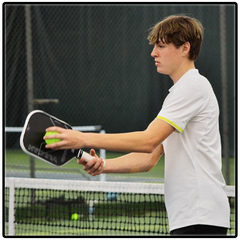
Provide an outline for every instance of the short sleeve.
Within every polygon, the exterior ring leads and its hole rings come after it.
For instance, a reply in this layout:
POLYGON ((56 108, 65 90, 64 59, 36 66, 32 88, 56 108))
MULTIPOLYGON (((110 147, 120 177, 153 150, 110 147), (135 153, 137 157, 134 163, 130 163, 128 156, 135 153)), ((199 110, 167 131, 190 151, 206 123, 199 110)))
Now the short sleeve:
POLYGON ((157 117, 158 118, 163 120, 173 126, 178 132, 182 133, 186 125, 189 121, 191 119, 199 113, 203 107, 207 99, 204 99, 204 95, 202 90, 196 82, 190 80, 183 83, 175 87, 175 86, 171 90, 164 102, 162 108, 157 117))

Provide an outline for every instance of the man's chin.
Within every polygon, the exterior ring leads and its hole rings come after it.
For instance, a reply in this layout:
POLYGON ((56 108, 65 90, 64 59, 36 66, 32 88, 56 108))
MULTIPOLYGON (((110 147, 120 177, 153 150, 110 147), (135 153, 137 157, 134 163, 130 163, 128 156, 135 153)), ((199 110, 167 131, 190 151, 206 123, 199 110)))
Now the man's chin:
POLYGON ((157 68, 157 72, 161 74, 168 75, 165 71, 164 73, 164 70, 160 68, 157 68))

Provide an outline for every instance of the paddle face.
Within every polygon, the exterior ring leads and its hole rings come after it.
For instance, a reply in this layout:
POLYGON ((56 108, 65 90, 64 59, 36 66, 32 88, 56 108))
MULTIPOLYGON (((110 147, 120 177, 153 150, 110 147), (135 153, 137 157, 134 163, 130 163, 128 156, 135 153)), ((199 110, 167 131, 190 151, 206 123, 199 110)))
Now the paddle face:
POLYGON ((28 154, 39 159, 55 166, 61 166, 65 164, 72 159, 75 158, 79 150, 70 149, 64 150, 53 150, 45 148, 46 144, 43 138, 46 132, 45 131, 48 127, 52 126, 56 126, 61 127, 67 129, 72 129, 70 125, 59 119, 49 114, 39 110, 34 111, 30 112, 26 119, 20 139, 20 145, 23 151, 28 154))

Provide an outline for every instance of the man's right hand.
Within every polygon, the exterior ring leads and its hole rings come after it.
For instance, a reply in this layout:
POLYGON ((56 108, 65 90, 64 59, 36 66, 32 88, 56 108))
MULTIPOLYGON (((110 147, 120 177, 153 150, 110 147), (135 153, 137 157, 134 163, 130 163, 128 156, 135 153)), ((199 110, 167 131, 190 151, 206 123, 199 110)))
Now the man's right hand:
POLYGON ((95 158, 87 162, 86 161, 84 158, 79 159, 78 158, 77 163, 83 165, 83 169, 89 174, 92 176, 96 176, 102 173, 102 170, 104 162, 103 159, 98 157, 94 149, 91 149, 90 151, 90 155, 94 157, 96 157, 95 158))

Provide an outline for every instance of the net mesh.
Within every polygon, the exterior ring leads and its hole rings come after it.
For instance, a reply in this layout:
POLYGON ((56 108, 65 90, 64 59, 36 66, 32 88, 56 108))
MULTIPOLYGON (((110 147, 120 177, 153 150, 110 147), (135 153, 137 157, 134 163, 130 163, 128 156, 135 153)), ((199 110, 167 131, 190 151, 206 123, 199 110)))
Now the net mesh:
MULTIPOLYGON (((91 182, 51 180, 14 179, 15 190, 14 199, 9 199, 10 188, 11 184, 7 181, 5 192, 5 222, 9 222, 5 227, 6 235, 11 231, 10 228, 14 227, 14 234, 27 236, 42 235, 46 236, 57 235, 63 236, 70 235, 86 236, 103 235, 119 236, 126 235, 142 235, 146 236, 157 235, 169 235, 168 221, 164 201, 163 184, 157 184, 118 183, 104 182, 91 182), (14 201, 14 221, 13 227, 9 221, 11 200, 14 201)), ((235 218, 234 197, 231 190, 228 194, 231 206, 231 227, 228 234, 235 235, 235 218)))

